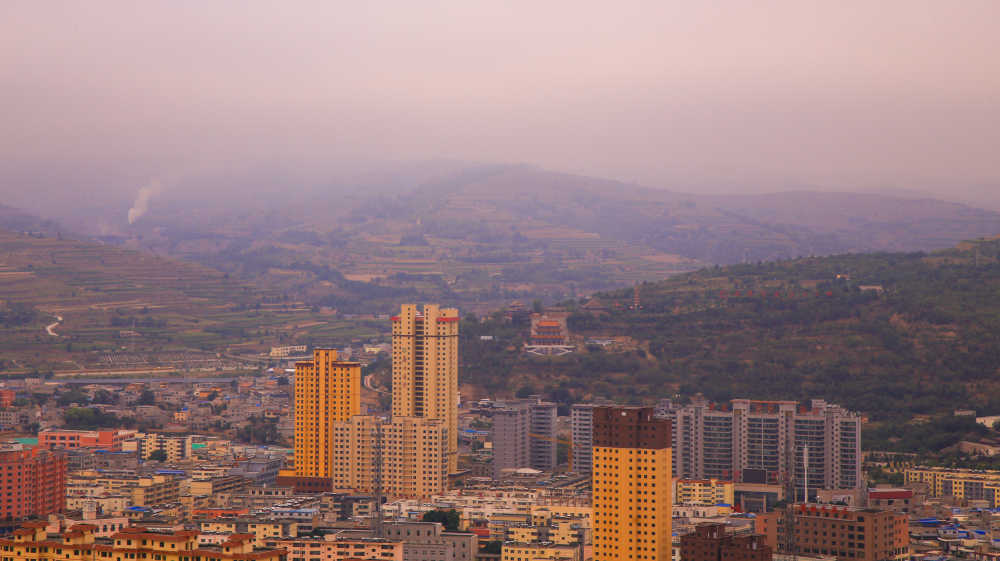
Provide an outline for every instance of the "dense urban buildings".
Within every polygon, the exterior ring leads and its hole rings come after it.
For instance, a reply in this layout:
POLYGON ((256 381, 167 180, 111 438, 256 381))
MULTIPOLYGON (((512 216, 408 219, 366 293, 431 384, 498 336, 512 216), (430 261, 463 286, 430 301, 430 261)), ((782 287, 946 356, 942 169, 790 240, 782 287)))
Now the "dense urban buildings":
POLYGON ((808 504, 794 504, 785 509, 757 515, 755 524, 757 533, 764 535, 769 546, 776 551, 805 555, 836 556, 839 560, 874 561, 902 560, 909 558, 909 521, 906 515, 894 512, 826 505, 808 504), (789 540, 786 536, 786 531, 791 527, 795 539, 789 540), (790 525, 785 521, 788 516, 793 518, 790 525), (793 547, 795 551, 788 551, 788 543, 793 547))
POLYGON ((458 434, 457 412, 459 396, 458 391, 458 325, 460 320, 457 309, 441 309, 438 305, 426 304, 421 310, 414 304, 404 304, 398 316, 392 316, 392 417, 418 417, 441 420, 447 432, 447 462, 449 473, 457 472, 458 434))
POLYGON ((359 363, 340 361, 336 349, 315 349, 312 361, 295 362, 295 395, 294 402, 295 424, 295 477, 305 480, 312 479, 330 481, 332 471, 334 423, 348 421, 354 416, 360 414, 360 400, 361 368, 359 363))
POLYGON ((772 549, 761 535, 743 535, 737 536, 729 534, 725 525, 720 523, 706 523, 695 526, 694 531, 681 536, 681 561, 772 561, 772 549))
POLYGON ((671 428, 669 420, 654 417, 653 408, 627 407, 594 407, 593 412, 593 537, 595 561, 618 561, 635 560, 668 561, 671 550, 671 428))
POLYGON ((859 415, 816 398, 807 407, 793 401, 757 401, 736 398, 729 404, 717 405, 698 396, 688 405, 677 407, 670 405, 659 408, 659 413, 673 422, 674 476, 679 478, 731 480, 735 482, 785 484, 786 474, 792 474, 798 495, 805 492, 807 472, 809 493, 812 497, 818 489, 853 489, 861 486, 861 419, 859 415), (808 458, 808 469, 804 464, 808 458))
POLYGON ((44 517, 50 514, 61 512, 65 509, 67 465, 65 456, 59 452, 30 448, 32 449, 12 449, 0 450, 0 519, 20 519, 30 517, 44 517))

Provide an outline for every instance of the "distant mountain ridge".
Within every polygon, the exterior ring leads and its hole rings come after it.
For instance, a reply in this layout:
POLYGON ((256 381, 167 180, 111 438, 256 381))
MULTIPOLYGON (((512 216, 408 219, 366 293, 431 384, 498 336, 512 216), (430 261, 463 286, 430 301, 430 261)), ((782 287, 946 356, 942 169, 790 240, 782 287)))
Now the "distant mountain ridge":
POLYGON ((1000 234, 1000 213, 940 200, 864 193, 794 191, 755 195, 703 195, 655 189, 620 182, 544 171, 522 166, 484 168, 416 189, 409 199, 421 213, 459 214, 486 223, 512 215, 573 227, 710 263, 721 264, 848 252, 929 250, 949 248, 962 240, 1000 234), (479 207, 479 214, 468 214, 479 207))
POLYGON ((124 224, 120 204, 108 204, 109 214, 89 217, 93 235, 104 242, 204 264, 237 277, 271 287, 314 306, 335 308, 345 312, 390 311, 400 297, 447 302, 474 311, 494 309, 515 300, 555 301, 663 278, 703 266, 779 260, 804 256, 881 251, 927 251, 952 247, 960 241, 1000 234, 1000 213, 933 199, 861 193, 792 191, 757 195, 706 195, 650 188, 619 181, 554 172, 523 165, 481 165, 462 167, 451 164, 366 176, 326 187, 281 185, 281 174, 206 176, 203 199, 192 185, 158 194, 145 215, 134 224, 124 224), (261 188, 267 186, 268 197, 221 196, 261 188))

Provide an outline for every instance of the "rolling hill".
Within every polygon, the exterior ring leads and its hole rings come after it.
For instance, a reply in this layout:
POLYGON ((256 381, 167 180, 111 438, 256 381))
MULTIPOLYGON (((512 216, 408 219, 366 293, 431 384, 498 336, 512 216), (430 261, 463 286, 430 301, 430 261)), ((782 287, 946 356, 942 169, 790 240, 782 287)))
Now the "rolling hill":
POLYGON ((540 392, 565 404, 604 396, 634 402, 702 393, 717 401, 737 397, 768 399, 823 398, 866 413, 872 419, 905 419, 969 408, 988 413, 1000 413, 1000 265, 1000 239, 960 244, 957 248, 935 252, 851 254, 704 269, 640 287, 641 310, 631 310, 633 290, 601 293, 589 300, 567 302, 568 324, 582 352, 562 357, 532 357, 519 351, 526 330, 506 324, 501 317, 463 324, 463 359, 471 394, 477 387, 482 394, 540 392), (611 350, 585 343, 587 339, 617 338, 622 343, 611 350), (496 341, 479 341, 482 334, 497 334, 496 341))
POLYGON ((104 236, 105 241, 196 262, 279 289, 307 302, 351 312, 389 311, 397 300, 418 298, 451 302, 465 309, 484 312, 517 300, 557 301, 645 281, 653 281, 708 265, 763 261, 850 252, 935 250, 953 246, 961 240, 1000 234, 1000 214, 940 200, 869 194, 806 191, 723 197, 647 188, 615 181, 545 171, 526 166, 476 166, 435 176, 422 175, 409 186, 397 176, 392 189, 315 189, 303 195, 290 186, 287 201, 269 199, 265 205, 250 195, 220 206, 193 199, 163 197, 141 220, 104 236))
POLYGON ((230 278, 225 274, 207 267, 111 246, 57 236, 0 230, 0 309, 18 312, 0 315, 10 319, 0 324, 0 372, 94 369, 200 369, 229 368, 243 363, 238 357, 266 351, 270 345, 313 342, 324 344, 349 341, 352 337, 373 335, 379 330, 364 321, 348 321, 312 309, 275 290, 230 278))

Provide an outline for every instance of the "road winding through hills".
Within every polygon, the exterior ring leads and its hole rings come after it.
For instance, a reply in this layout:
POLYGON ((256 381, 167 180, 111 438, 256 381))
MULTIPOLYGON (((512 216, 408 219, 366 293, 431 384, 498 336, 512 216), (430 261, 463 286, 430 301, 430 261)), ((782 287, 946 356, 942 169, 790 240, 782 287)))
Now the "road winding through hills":
POLYGON ((56 337, 60 337, 53 329, 58 326, 63 320, 63 316, 56 315, 55 317, 56 321, 46 326, 45 331, 51 336, 56 337))

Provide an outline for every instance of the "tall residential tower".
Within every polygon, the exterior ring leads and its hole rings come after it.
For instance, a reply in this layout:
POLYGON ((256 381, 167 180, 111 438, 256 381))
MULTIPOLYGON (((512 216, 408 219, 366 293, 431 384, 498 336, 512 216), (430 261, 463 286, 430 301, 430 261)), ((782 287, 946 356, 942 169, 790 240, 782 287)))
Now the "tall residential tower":
POLYGON ((336 349, 315 349, 312 361, 297 362, 295 366, 294 397, 294 437, 295 477, 304 480, 315 480, 317 490, 328 487, 332 472, 334 423, 348 421, 360 412, 361 367, 359 363, 339 361, 336 349))
POLYGON ((457 472, 458 347, 458 325, 460 320, 457 309, 442 309, 437 305, 426 304, 421 311, 413 304, 402 305, 400 315, 392 317, 392 417, 414 417, 441 420, 446 428, 448 473, 457 472))
POLYGON ((593 556, 595 561, 669 561, 672 552, 671 457, 671 422, 654 416, 653 408, 625 407, 593 407, 593 416, 593 556))

